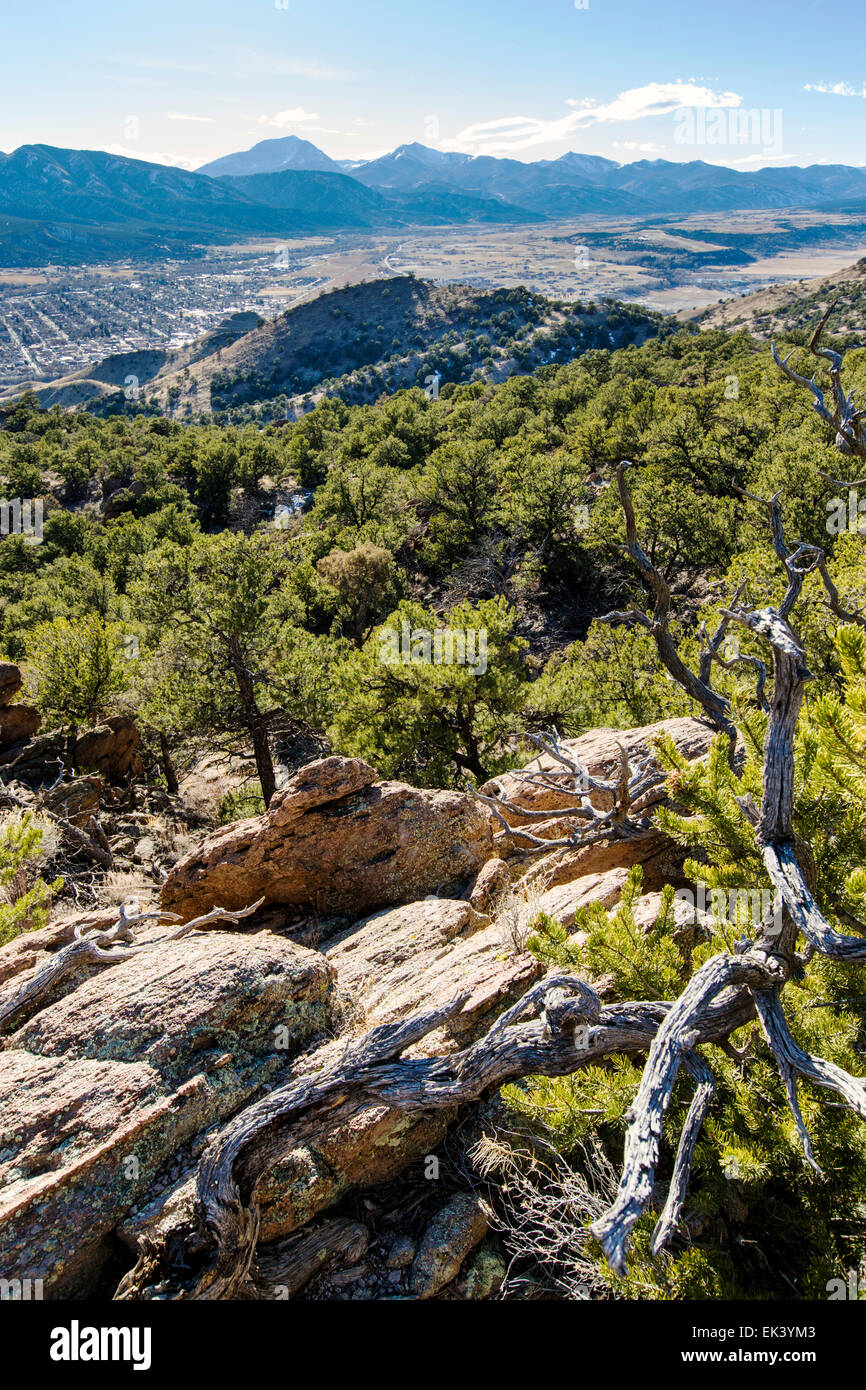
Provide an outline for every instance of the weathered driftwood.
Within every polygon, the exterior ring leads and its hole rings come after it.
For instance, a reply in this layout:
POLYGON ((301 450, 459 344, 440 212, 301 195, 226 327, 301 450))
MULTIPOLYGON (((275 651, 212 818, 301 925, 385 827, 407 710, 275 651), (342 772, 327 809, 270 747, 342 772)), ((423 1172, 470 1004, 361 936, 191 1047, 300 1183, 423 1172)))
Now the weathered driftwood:
MULTIPOLYGON (((473 1102, 490 1089, 525 1075, 565 1075, 610 1055, 646 1051, 671 1006, 659 1001, 603 1007, 587 983, 566 975, 551 975, 531 988, 523 998, 497 1020, 485 1036, 465 1050, 445 1057, 404 1058, 402 1052, 458 1014, 467 997, 400 1023, 380 1026, 348 1046, 318 1072, 298 1063, 285 1084, 245 1109, 219 1133, 199 1162, 196 1230, 177 1229, 164 1236, 159 1247, 149 1243, 139 1263, 120 1285, 118 1298, 143 1298, 170 1287, 173 1296, 207 1300, 236 1297, 248 1280, 259 1231, 256 1185, 266 1172, 296 1145, 305 1115, 323 1115, 348 1093, 365 1104, 385 1103, 405 1110, 429 1110, 473 1102), (548 999, 560 1004, 562 990, 573 995, 578 1005, 570 1012, 547 1007, 548 999), (214 1257, 202 1267, 199 1252, 202 1230, 210 1237, 214 1257), (587 1026, 575 1034, 575 1024, 583 1018, 587 1026)), ((754 1016, 754 1003, 747 988, 740 988, 696 1006, 689 1022, 694 1044, 720 1040, 754 1016)), ((759 964, 747 978, 764 979, 759 964)))
POLYGON ((336 1218, 306 1227, 267 1247, 258 1259, 252 1277, 251 1286, 259 1297, 290 1299, 313 1278, 334 1261, 355 1265, 369 1245, 370 1229, 362 1223, 344 1218, 336 1218))
POLYGON ((535 811, 508 800, 499 779, 493 780, 499 794, 492 796, 468 788, 471 795, 485 804, 503 828, 495 837, 497 843, 506 837, 524 841, 534 849, 550 850, 563 847, 587 846, 598 841, 626 838, 638 829, 636 819, 645 808, 650 794, 667 778, 651 755, 633 764, 621 744, 618 774, 615 779, 608 780, 592 775, 562 743, 554 728, 541 734, 528 734, 527 739, 559 766, 512 772, 509 776, 524 785, 554 791, 557 796, 571 799, 565 807, 535 811), (569 833, 558 837, 539 836, 522 826, 511 826, 504 815, 506 811, 545 828, 563 820, 569 833), (609 802, 607 807, 596 807, 591 793, 609 802))

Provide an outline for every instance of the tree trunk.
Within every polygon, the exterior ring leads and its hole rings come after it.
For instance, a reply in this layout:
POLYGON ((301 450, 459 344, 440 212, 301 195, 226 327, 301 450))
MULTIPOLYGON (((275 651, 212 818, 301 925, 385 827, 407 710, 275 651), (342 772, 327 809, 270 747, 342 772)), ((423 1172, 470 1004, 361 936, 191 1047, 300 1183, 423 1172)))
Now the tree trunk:
POLYGON ((167 736, 163 730, 159 730, 159 737, 162 763, 168 792, 173 795, 179 794, 179 783, 170 753, 167 736))
POLYGON ((231 651, 230 659, 238 688, 244 723, 250 734, 257 771, 266 808, 276 789, 276 783, 272 756, 264 717, 257 704, 253 680, 238 647, 231 651))

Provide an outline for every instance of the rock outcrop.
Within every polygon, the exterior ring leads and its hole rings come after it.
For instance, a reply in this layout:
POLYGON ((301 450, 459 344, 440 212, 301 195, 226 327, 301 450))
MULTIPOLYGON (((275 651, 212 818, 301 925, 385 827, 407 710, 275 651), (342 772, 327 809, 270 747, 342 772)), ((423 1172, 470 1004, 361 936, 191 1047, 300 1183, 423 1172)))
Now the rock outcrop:
MULTIPOLYGON (((524 943, 534 915, 542 909, 573 930, 578 909, 594 902, 615 907, 632 863, 644 863, 648 890, 661 884, 669 841, 650 824, 636 837, 536 855, 496 855, 492 820, 482 804, 454 791, 425 791, 382 779, 359 759, 331 757, 307 765, 272 800, 266 815, 216 830, 176 864, 163 886, 163 905, 187 919, 214 906, 240 907, 264 897, 267 911, 228 930, 196 931, 169 943, 165 924, 146 922, 134 932, 140 952, 119 963, 84 956, 27 1010, 10 1018, 0 1057, 0 1102, 5 1116, 0 1151, 0 1241, 8 1267, 44 1281, 46 1297, 110 1295, 105 1271, 125 1245, 131 1266, 142 1238, 175 1230, 193 1217, 197 1166, 206 1144, 236 1114, 290 1075, 318 1075, 355 1037, 467 995, 460 1011, 409 1050, 409 1056, 448 1055, 480 1036, 542 973, 524 943), (313 909, 312 950, 289 937, 300 914, 313 909)), ((367 1228, 333 1210, 353 1190, 379 1187, 438 1149, 458 1115, 456 1107, 406 1111, 351 1090, 305 1123, 258 1183, 261 1297, 285 1286, 296 1293, 330 1261, 370 1259, 367 1228), (324 1225, 301 1231, 330 1210, 324 1225)), ((488 1215, 473 1195, 456 1193, 390 1255, 385 1246, 372 1287, 415 1298, 494 1296, 505 1274, 502 1259, 487 1233, 488 1215)), ((56 922, 0 948, 0 992, 20 989, 74 941, 74 931, 104 930, 117 919, 115 911, 99 911, 56 922)), ((607 772, 617 757, 617 741, 641 749, 663 728, 691 758, 705 754, 713 733, 696 720, 679 720, 624 734, 598 730, 571 744, 593 771, 607 772)), ((85 816, 102 782, 84 776, 55 790, 65 797, 78 788, 69 816, 85 816)), ((652 890, 634 907, 637 922, 649 929, 661 900, 652 890)), ((510 779, 509 796, 537 807, 539 793, 510 779)), ((335 1288, 360 1276, 350 1270, 335 1275, 335 1288)))
POLYGON ((162 905, 187 919, 216 902, 225 907, 241 906, 263 897, 266 903, 358 917, 382 907, 408 902, 474 877, 483 863, 493 856, 492 833, 487 815, 461 792, 420 790, 399 782, 379 780, 375 770, 359 759, 330 757, 308 764, 272 799, 266 815, 217 829, 176 865, 162 888, 162 905))
POLYGON ((514 1001, 540 974, 539 962, 505 939, 501 925, 475 912, 467 901, 430 898, 372 916, 324 947, 326 956, 336 973, 339 986, 362 1011, 367 1026, 395 1022, 417 1008, 421 999, 425 1008, 443 1005, 463 991, 471 995, 449 1027, 429 1035, 419 1046, 427 1055, 452 1050, 483 1030, 502 1006, 514 1001))
POLYGON ((16 664, 0 660, 0 707, 7 707, 23 686, 23 677, 20 669, 16 664))
MULTIPOLYGON (((562 746, 590 775, 608 780, 617 768, 620 746, 633 759, 651 754, 654 741, 661 735, 669 737, 687 760, 694 760, 706 754, 717 731, 704 720, 683 716, 624 731, 605 728, 593 730, 572 740, 563 740, 562 746)), ((511 772, 485 784, 480 790, 489 795, 497 795, 500 787, 508 801, 529 811, 556 810, 566 809, 574 803, 551 786, 524 782, 511 772)), ((532 769, 555 770, 558 764, 545 752, 528 764, 532 769)), ((511 825, 528 824, 526 819, 510 812, 505 815, 511 825)), ((649 804, 663 800, 665 790, 660 786, 656 795, 650 797, 649 804)), ((593 793, 593 802, 603 803, 603 795, 593 793)))
POLYGON ((41 723, 41 716, 37 710, 25 704, 13 704, 12 702, 23 686, 23 677, 19 667, 13 663, 0 661, 0 751, 6 751, 26 742, 38 731, 41 723))
POLYGON ((5 750, 27 741, 38 731, 41 724, 41 716, 37 710, 29 706, 18 704, 10 704, 0 707, 0 749, 5 750))
POLYGON ((281 1070, 303 1041, 331 1022, 332 970, 320 954, 264 933, 252 936, 213 932, 146 949, 139 955, 81 981, 74 979, 68 992, 20 1026, 0 1053, 0 1104, 4 1117, 0 1165, 0 1241, 7 1267, 44 1280, 46 1296, 80 1295, 92 1288, 109 1253, 106 1239, 175 1151, 192 1137, 232 1113, 281 1070))

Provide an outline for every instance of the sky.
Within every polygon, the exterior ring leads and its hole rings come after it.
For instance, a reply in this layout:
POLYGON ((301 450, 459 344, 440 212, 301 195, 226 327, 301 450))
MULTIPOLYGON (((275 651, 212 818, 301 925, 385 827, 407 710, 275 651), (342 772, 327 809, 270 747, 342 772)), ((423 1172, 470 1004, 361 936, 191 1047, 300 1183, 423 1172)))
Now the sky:
POLYGON ((283 134, 304 136, 336 159, 367 159, 414 140, 435 148, 534 160, 577 150, 627 163, 637 159, 704 160, 741 169, 816 163, 866 164, 866 64, 861 57, 862 0, 838 0, 829 13, 823 0, 451 0, 77 0, 44 0, 26 6, 5 0, 6 16, 0 10, 0 151, 31 143, 102 150, 191 169, 219 156, 283 134))

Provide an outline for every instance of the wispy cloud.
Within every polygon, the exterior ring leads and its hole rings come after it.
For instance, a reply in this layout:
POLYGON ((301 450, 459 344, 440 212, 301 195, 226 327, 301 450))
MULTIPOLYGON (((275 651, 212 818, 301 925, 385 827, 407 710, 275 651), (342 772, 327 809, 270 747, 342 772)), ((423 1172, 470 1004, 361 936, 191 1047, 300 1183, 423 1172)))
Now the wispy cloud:
POLYGON ((759 152, 751 155, 735 158, 728 157, 720 160, 709 159, 704 162, 723 168, 731 168, 750 165, 761 166, 777 163, 786 163, 801 164, 805 162, 803 156, 789 155, 775 155, 763 152, 759 152))
POLYGON ((831 83, 821 83, 808 83, 803 86, 805 91, 845 96, 857 96, 866 98, 866 84, 859 89, 846 82, 831 83))
POLYGON ((511 116, 468 126, 453 139, 441 141, 441 148, 475 154, 508 155, 536 146, 565 140, 579 130, 606 123, 627 122, 669 115, 679 110, 698 107, 738 107, 743 98, 734 92, 719 92, 692 82, 668 83, 653 83, 623 92, 610 102, 601 103, 589 98, 568 100, 567 105, 575 109, 563 117, 551 120, 522 116, 511 116))
POLYGON ((189 114, 169 112, 166 118, 170 120, 199 123, 212 123, 213 118, 209 117, 189 114))
POLYGON ((321 119, 318 113, 307 112, 302 108, 294 108, 277 112, 273 116, 263 115, 258 118, 258 123, 275 127, 279 129, 287 129, 295 126, 307 124, 321 119))

